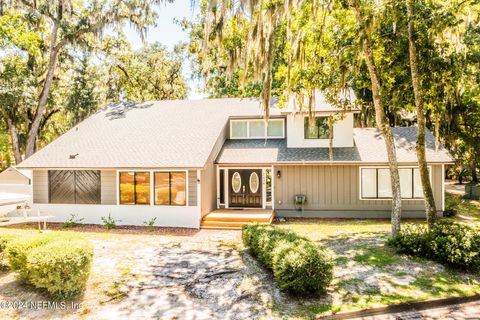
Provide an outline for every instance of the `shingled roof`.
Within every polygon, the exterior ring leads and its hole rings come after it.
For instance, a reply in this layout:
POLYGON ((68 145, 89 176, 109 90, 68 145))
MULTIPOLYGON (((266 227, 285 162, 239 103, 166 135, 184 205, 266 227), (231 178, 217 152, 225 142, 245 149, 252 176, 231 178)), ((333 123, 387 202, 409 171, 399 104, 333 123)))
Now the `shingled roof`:
MULTIPOLYGON (((258 99, 234 99, 180 100, 162 101, 139 103, 118 103, 107 106, 73 128, 17 166, 19 168, 98 168, 177 167, 199 168, 203 167, 212 151, 213 147, 227 123, 229 117, 256 116, 261 117, 263 113, 258 99)), ((271 115, 280 115, 278 109, 272 108, 271 115)))
MULTIPOLYGON (((18 165, 17 168, 159 168, 203 168, 218 140, 223 138, 222 133, 230 118, 241 117, 262 117, 263 112, 258 99, 233 99, 178 100, 135 103, 118 103, 107 106, 76 126, 60 137, 18 165)), ((277 163, 300 162, 330 162, 328 148, 286 148, 286 140, 273 140, 227 140, 220 154, 217 158, 217 163, 277 163)), ((380 163, 388 161, 382 135, 375 129, 354 129, 355 139, 355 148, 334 148, 334 162, 344 162, 380 163)), ((416 128, 409 128, 393 128, 397 146, 397 154, 399 162, 416 162, 415 152, 416 128)), ((430 131, 427 135, 427 158, 429 162, 445 163, 453 161, 443 146, 435 151, 435 140, 430 131)), ((281 116, 280 110, 274 106, 270 112, 271 116, 281 116)))
MULTIPOLYGON (((265 139, 257 140, 227 140, 216 161, 220 164, 243 164, 264 163, 268 164, 283 163, 315 163, 330 162, 329 148, 287 148, 286 140, 278 139, 265 140, 265 139)), ((384 139, 378 129, 372 128, 354 128, 354 147, 338 148, 333 148, 333 161, 341 163, 388 163, 384 139)), ((397 127, 392 129, 396 145, 397 158, 400 163, 417 163, 415 148, 417 133, 417 127, 397 127)), ((428 130, 427 135, 427 162, 432 163, 451 163, 453 159, 441 144, 436 151, 434 137, 428 130)))

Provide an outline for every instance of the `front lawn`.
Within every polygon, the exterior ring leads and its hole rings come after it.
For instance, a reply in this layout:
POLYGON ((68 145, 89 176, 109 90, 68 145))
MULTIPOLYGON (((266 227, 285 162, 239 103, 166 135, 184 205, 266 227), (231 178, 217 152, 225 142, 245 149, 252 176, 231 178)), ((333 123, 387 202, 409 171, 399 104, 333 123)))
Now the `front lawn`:
MULTIPOLYGON (((318 220, 312 219, 304 222, 300 219, 276 224, 277 226, 297 232, 334 251, 336 255, 336 264, 334 270, 334 279, 326 297, 320 298, 309 298, 298 300, 293 300, 281 294, 275 302, 275 310, 281 315, 286 315, 301 318, 310 318, 319 314, 380 306, 410 301, 415 301, 454 296, 463 296, 480 293, 480 276, 445 267, 438 263, 395 253, 393 249, 385 246, 390 230, 390 222, 386 220, 318 220)), ((424 223, 416 219, 414 223, 424 223)))
MULTIPOLYGON (((84 295, 73 301, 81 304, 81 308, 31 310, 27 309, 0 309, 0 319, 37 318, 77 319, 88 318, 184 318, 189 317, 217 319, 232 318, 287 318, 310 319, 316 315, 348 310, 393 304, 401 302, 480 293, 480 276, 451 269, 434 262, 397 254, 385 244, 391 228, 389 220, 292 219, 275 225, 293 231, 333 250, 335 254, 334 278, 325 296, 298 297, 282 291, 272 277, 272 273, 260 265, 243 246, 240 231, 158 229, 154 230, 125 228, 99 232, 87 232, 96 228, 79 227, 72 231, 50 231, 61 233, 74 233, 86 238, 94 245, 94 256, 91 274, 84 295)), ((48 297, 16 280, 15 272, 0 269, 0 301, 45 301, 48 297)), ((467 201, 458 206, 462 210, 455 219, 463 219, 467 216, 477 220, 476 202, 467 201)), ((39 232, 34 229, 0 228, 0 234, 9 234, 20 237, 39 232)), ((409 220, 409 222, 425 223, 420 220, 409 220)))

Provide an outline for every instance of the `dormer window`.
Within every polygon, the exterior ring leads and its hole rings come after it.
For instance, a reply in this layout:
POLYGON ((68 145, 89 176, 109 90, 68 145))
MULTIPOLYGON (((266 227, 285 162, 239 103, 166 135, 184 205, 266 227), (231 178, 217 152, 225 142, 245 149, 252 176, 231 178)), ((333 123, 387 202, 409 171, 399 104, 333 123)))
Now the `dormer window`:
POLYGON ((234 119, 230 120, 230 139, 253 139, 276 138, 285 138, 285 127, 283 117, 278 119, 269 119, 267 126, 265 120, 261 119, 234 119))
POLYGON ((322 116, 318 116, 313 119, 306 117, 304 119, 304 139, 330 139, 330 127, 328 123, 329 117, 322 116))

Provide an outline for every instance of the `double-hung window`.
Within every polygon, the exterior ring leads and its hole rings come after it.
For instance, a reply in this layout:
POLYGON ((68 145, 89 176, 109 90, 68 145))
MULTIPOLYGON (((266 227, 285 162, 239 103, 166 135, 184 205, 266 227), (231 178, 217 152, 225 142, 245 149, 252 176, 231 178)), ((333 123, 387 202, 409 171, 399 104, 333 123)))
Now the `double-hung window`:
MULTIPOLYGON (((366 167, 362 167, 360 170, 361 199, 391 199, 392 197, 390 173, 388 168, 366 167)), ((423 190, 419 171, 418 167, 401 168, 399 170, 401 195, 402 199, 423 199, 423 190)))

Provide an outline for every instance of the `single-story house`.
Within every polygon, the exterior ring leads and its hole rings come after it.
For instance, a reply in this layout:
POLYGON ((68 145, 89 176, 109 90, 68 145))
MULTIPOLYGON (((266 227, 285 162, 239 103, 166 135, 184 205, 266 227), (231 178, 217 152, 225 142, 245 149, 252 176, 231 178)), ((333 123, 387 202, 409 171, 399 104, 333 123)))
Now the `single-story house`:
MULTIPOLYGON (((102 223, 101 218, 110 214, 122 224, 137 225, 156 217, 156 225, 199 228, 203 218, 216 209, 232 210, 267 209, 274 210, 277 216, 367 218, 389 217, 391 209, 391 192, 386 150, 381 133, 376 128, 354 128, 355 110, 340 112, 321 99, 317 99, 313 121, 304 113, 280 108, 274 103, 271 108, 269 121, 264 121, 259 99, 226 99, 184 100, 113 104, 102 109, 18 165, 19 169, 32 170, 33 208, 55 215, 57 221, 65 221, 72 214, 77 214, 86 223, 102 223), (334 116, 336 120, 329 126, 329 118, 334 116), (331 133, 333 147, 329 147, 331 133)), ((415 150, 417 127, 397 127, 393 129, 400 169, 404 217, 424 217, 424 203, 415 150)), ((427 157, 436 204, 439 214, 444 210, 444 166, 454 161, 446 149, 437 143, 433 135, 427 132, 427 157)))

